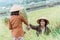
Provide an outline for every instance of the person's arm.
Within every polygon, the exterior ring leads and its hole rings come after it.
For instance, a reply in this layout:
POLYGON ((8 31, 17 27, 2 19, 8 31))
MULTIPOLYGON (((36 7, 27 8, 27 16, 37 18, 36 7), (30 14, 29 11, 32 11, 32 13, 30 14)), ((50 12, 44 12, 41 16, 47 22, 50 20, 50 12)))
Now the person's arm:
POLYGON ((46 34, 48 35, 51 31, 47 26, 47 28, 46 32, 47 30, 46 34))
POLYGON ((25 22, 23 23, 27 25, 26 29, 27 27, 28 31, 30 29, 27 19, 26 20, 22 14, 21 17, 22 22, 25 22))
POLYGON ((10 30, 12 30, 12 26, 10 22, 10 20, 8 20, 8 25, 10 30))
POLYGON ((24 25, 25 23, 28 27, 28 22, 22 14, 19 15, 21 15, 21 19, 23 23, 24 21, 24 25))
POLYGON ((30 26, 32 29, 37 30, 37 26, 35 26, 31 24, 30 25, 30 26))

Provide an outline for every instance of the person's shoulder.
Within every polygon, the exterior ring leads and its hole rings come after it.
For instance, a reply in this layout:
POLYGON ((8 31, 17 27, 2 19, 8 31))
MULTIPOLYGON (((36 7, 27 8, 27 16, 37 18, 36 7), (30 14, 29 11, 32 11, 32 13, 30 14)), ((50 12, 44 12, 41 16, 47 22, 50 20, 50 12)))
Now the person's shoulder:
POLYGON ((45 27, 48 29, 49 29, 49 27, 45 27))
POLYGON ((49 27, 46 27, 47 30, 51 31, 49 27))
POLYGON ((22 17, 24 15, 22 13, 18 15, 22 17))
POLYGON ((23 14, 19 14, 19 16, 17 17, 23 18, 24 17, 23 14))
POLYGON ((17 17, 13 15, 14 16, 10 16, 8 19, 8 20, 12 20, 17 18, 17 17))

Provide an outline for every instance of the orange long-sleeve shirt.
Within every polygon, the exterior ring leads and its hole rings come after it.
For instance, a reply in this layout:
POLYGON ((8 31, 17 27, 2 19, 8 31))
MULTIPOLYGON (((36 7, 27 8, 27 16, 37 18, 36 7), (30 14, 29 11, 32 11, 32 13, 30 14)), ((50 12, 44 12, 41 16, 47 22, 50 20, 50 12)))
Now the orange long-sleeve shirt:
POLYGON ((22 26, 22 22, 24 22, 28 27, 28 21, 24 18, 25 17, 21 14, 17 16, 15 15, 11 16, 11 17, 8 22, 9 26, 9 29, 12 30, 12 35, 15 37, 23 37, 24 36, 24 32, 22 26))

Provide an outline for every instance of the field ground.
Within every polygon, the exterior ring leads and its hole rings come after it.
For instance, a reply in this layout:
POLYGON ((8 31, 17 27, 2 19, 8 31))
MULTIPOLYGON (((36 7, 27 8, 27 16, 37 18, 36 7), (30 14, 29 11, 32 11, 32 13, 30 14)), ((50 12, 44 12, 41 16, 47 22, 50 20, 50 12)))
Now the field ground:
MULTIPOLYGON (((36 20, 41 17, 46 17, 50 22, 51 23, 47 26, 51 29, 51 31, 50 35, 46 36, 44 35, 40 35, 42 36, 37 37, 34 30, 31 29, 30 31, 25 30, 26 32, 24 39, 27 40, 60 40, 60 31, 59 27, 60 23, 60 6, 54 6, 56 7, 47 8, 34 11, 30 12, 27 13, 29 22, 30 23, 34 25, 37 25, 36 20), (57 28, 58 26, 58 30, 57 28)), ((2 21, 1 23, 0 21, 0 40, 12 40, 11 34, 7 26, 3 25, 2 21)))

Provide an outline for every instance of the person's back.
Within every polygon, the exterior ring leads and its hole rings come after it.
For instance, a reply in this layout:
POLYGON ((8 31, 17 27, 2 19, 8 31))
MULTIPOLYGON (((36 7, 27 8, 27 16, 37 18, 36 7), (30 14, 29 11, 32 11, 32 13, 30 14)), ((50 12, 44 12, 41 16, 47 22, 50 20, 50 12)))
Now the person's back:
POLYGON ((17 37, 19 36, 23 36, 24 35, 24 32, 22 26, 22 21, 23 23, 22 19, 22 15, 17 15, 19 16, 14 15, 10 17, 12 18, 9 19, 9 21, 11 25, 9 26, 11 26, 10 29, 12 30, 12 34, 17 37), (21 35, 22 33, 23 35, 21 35))
POLYGON ((22 19, 21 21, 21 16, 17 16, 13 15, 14 16, 11 16, 10 20, 12 27, 12 28, 16 28, 18 26, 19 28, 19 25, 21 29, 22 19))
POLYGON ((22 27, 22 22, 25 22, 23 23, 27 25, 27 29, 29 29, 28 26, 28 22, 25 18, 24 15, 23 15, 19 12, 20 10, 20 6, 18 5, 13 5, 13 6, 10 11, 11 13, 11 19, 10 17, 8 22, 9 26, 10 31, 11 30, 13 38, 13 40, 23 40, 24 35, 24 31, 22 27))

